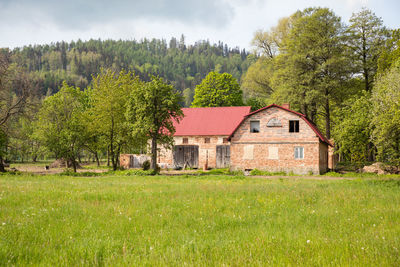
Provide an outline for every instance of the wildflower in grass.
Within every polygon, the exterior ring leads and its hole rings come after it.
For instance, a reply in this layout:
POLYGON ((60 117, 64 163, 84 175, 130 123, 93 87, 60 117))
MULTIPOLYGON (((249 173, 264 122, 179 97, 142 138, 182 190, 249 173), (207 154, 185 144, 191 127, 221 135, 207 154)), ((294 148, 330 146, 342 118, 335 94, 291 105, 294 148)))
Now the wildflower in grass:
POLYGON ((2 225, 6 225, 6 222, 3 222, 2 225))
POLYGON ((309 240, 308 240, 306 241, 308 245, 311 241, 309 240))

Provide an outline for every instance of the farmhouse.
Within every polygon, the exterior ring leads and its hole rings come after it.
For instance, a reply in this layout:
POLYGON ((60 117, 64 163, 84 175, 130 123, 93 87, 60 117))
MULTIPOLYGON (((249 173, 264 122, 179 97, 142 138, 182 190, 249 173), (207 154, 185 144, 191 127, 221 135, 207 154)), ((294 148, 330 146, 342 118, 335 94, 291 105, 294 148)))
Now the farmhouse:
POLYGON ((229 167, 230 157, 230 145, 228 138, 235 128, 250 111, 250 106, 242 107, 216 107, 194 108, 183 108, 184 118, 178 123, 174 124, 176 131, 174 135, 174 147, 172 150, 162 149, 159 154, 158 163, 163 166, 174 167, 181 167, 202 168, 206 165, 210 168, 222 168, 229 167))
POLYGON ((267 170, 273 172, 282 171, 300 174, 312 173, 316 174, 325 173, 328 169, 329 147, 333 145, 322 135, 315 125, 308 120, 303 114, 290 110, 288 105, 280 106, 273 104, 246 115, 229 137, 231 153, 230 164, 230 168, 234 170, 259 169, 267 170))
MULTIPOLYGON (((174 146, 172 150, 164 148, 160 151, 157 162, 161 167, 222 168, 229 167, 233 170, 249 170, 254 169, 267 170, 273 172, 279 171, 292 172, 299 174, 314 173, 325 173, 328 169, 328 161, 333 157, 329 155, 331 144, 321 133, 314 124, 309 121, 303 114, 290 110, 288 104, 280 106, 274 104, 250 113, 250 107, 218 107, 196 108, 183 108, 184 117, 179 123, 175 123, 174 146)), ((121 155, 121 166, 134 168, 137 156, 121 155)))

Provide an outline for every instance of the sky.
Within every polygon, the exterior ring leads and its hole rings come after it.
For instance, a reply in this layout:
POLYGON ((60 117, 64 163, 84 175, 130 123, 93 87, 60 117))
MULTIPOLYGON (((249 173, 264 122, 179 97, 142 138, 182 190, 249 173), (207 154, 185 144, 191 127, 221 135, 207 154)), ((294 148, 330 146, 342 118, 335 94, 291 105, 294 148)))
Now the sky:
POLYGON ((107 39, 139 40, 145 38, 163 38, 168 41, 172 37, 180 38, 183 33, 187 44, 192 44, 199 40, 208 40, 212 43, 223 42, 232 47, 251 49, 251 40, 255 31, 260 29, 267 30, 278 23, 279 18, 288 16, 297 11, 309 7, 327 7, 333 10, 346 24, 353 12, 359 12, 363 6, 370 9, 378 16, 382 18, 386 26, 390 28, 400 28, 400 0, 263 0, 92 0, 71 0, 67 1, 49 0, 0 0, 0 47, 8 47, 12 48, 32 44, 44 44, 63 40, 68 42, 72 40, 107 39))

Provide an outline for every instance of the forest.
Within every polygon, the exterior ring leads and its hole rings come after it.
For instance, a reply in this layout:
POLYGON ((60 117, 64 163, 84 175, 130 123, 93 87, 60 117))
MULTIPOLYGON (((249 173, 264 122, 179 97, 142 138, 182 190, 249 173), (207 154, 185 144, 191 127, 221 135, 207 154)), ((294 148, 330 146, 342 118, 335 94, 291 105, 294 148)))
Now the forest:
MULTIPOLYGON (((155 103, 167 103, 176 118, 182 115, 179 107, 204 106, 250 105, 255 109, 271 104, 290 103, 292 109, 305 114, 335 145, 336 152, 342 162, 365 162, 381 161, 399 166, 400 159, 400 30, 386 28, 383 20, 366 8, 354 13, 347 23, 328 8, 308 8, 281 19, 271 29, 255 31, 252 43, 254 50, 250 52, 230 47, 223 43, 211 44, 207 41, 199 41, 192 45, 186 44, 184 35, 180 39, 162 40, 98 40, 62 42, 11 49, 4 48, 0 50, 0 127, 1 161, 18 161, 65 157, 74 162, 82 157, 97 159, 107 157, 116 170, 119 154, 125 152, 143 152, 146 144, 151 138, 153 144, 172 144, 168 135, 152 136, 162 128, 174 133, 169 121, 152 121, 146 109, 161 118, 169 112, 157 113, 160 109, 155 103), (212 92, 218 101, 208 102, 207 92, 212 92)), ((152 150, 153 157, 157 150, 156 146, 152 150)))

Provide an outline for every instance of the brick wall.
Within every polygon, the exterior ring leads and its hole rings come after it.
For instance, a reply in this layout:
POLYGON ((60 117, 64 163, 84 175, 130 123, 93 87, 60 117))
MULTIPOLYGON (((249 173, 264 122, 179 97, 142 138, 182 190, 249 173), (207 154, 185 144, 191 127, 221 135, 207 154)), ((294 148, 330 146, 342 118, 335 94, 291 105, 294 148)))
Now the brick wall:
MULTIPOLYGON (((175 136, 174 139, 174 145, 197 145, 199 148, 199 168, 203 168, 204 165, 207 161, 207 154, 208 156, 208 168, 216 168, 216 145, 228 145, 231 143, 224 143, 223 139, 229 136, 175 136), (185 137, 187 139, 188 143, 183 143, 185 137), (206 138, 209 138, 209 143, 206 143, 206 138)), ((166 165, 171 168, 173 167, 173 151, 165 148, 161 148, 158 159, 158 163, 166 165)))
POLYGON ((300 174, 305 174, 309 172, 320 173, 326 168, 328 159, 325 157, 327 149, 326 143, 321 143, 319 138, 303 119, 293 113, 274 107, 268 109, 261 111, 247 118, 236 131, 231 140, 231 169, 236 170, 255 169, 255 168, 274 172, 279 171, 292 172, 300 174), (250 133, 250 121, 260 121, 260 133, 250 133), (299 132, 289 132, 289 120, 295 120, 299 121, 299 132), (295 159, 295 147, 303 147, 304 159, 295 159), (280 126, 271 127, 267 126, 271 119, 275 119, 274 125, 279 125, 280 121, 280 126))

